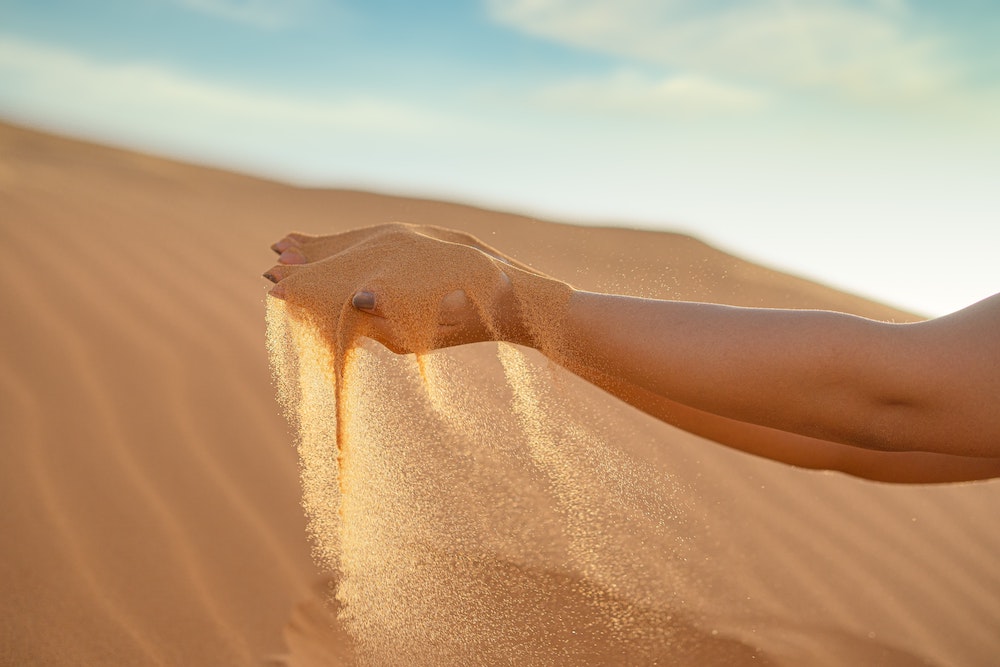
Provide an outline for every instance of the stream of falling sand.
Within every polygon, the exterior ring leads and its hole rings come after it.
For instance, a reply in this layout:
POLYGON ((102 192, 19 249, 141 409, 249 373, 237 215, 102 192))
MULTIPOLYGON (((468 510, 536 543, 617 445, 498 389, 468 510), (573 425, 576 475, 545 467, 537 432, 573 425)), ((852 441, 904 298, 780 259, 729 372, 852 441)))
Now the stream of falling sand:
POLYGON ((585 419, 561 403, 552 366, 538 355, 511 345, 482 344, 427 354, 419 365, 413 355, 397 356, 364 340, 347 355, 338 383, 333 352, 308 324, 290 317, 283 302, 270 298, 267 312, 269 346, 280 399, 297 432, 305 509, 318 563, 336 576, 342 622, 353 635, 363 664, 453 665, 472 664, 564 665, 609 664, 694 664, 720 652, 735 665, 757 657, 745 646, 712 637, 686 608, 683 591, 692 583, 680 568, 687 556, 688 512, 673 480, 614 447, 613 425, 602 425, 595 410, 585 419))
MULTIPOLYGON (((414 355, 395 355, 365 337, 365 320, 348 304, 353 291, 376 283, 408 349, 430 350, 440 298, 460 286, 483 316, 496 279, 469 282, 470 262, 490 262, 479 273, 496 271, 491 260, 453 244, 427 243, 402 230, 392 271, 422 285, 417 297, 375 274, 371 255, 339 254, 337 268, 299 281, 297 300, 267 299, 267 343, 280 403, 297 434, 305 512, 317 562, 335 577, 341 622, 353 636, 363 664, 449 665, 728 664, 766 664, 750 648, 702 629, 686 595, 699 584, 683 566, 689 554, 692 512, 677 482, 665 472, 629 454, 620 445, 631 436, 618 424, 605 423, 606 403, 564 396, 559 384, 574 380, 539 353, 509 344, 481 343, 414 355)), ((560 344, 553 322, 564 305, 569 288, 507 265, 522 311, 539 347, 555 358, 560 344)))

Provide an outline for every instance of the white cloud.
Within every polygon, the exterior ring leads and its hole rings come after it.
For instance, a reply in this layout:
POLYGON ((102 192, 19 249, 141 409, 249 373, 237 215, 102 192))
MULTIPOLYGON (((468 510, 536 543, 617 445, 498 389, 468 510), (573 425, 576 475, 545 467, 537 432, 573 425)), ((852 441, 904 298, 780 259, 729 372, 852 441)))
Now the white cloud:
POLYGON ((62 113, 66 116, 102 117, 128 125, 145 124, 150 127, 192 122, 205 126, 308 127, 315 130, 330 129, 373 131, 402 134, 423 132, 437 123, 430 114, 396 101, 343 95, 335 99, 321 96, 299 97, 263 90, 222 85, 158 65, 137 63, 110 63, 97 61, 61 48, 0 36, 0 70, 5 80, 0 102, 62 113))
POLYGON ((949 86, 955 74, 942 57, 939 40, 914 34, 904 28, 905 7, 900 1, 876 0, 861 4, 832 0, 760 0, 709 6, 689 0, 488 0, 492 18, 524 32, 566 44, 718 80, 750 82, 792 89, 828 90, 849 97, 878 101, 907 100, 935 95, 949 86))
POLYGON ((174 0, 177 4, 195 11, 222 19, 246 24, 265 29, 280 29, 297 22, 303 8, 302 0, 174 0))
POLYGON ((628 70, 621 70, 609 76, 596 78, 583 78, 551 85, 538 93, 537 101, 562 110, 584 111, 656 117, 709 113, 743 113, 763 108, 767 103, 766 96, 754 90, 727 84, 693 75, 653 78, 628 70))
POLYGON ((392 98, 319 89, 290 94, 252 86, 221 85, 210 80, 154 64, 123 64, 98 61, 60 48, 26 42, 0 35, 0 116, 35 127, 46 128, 199 163, 211 164, 304 183, 316 183, 318 178, 362 182, 367 177, 371 182, 409 151, 468 131, 464 118, 439 109, 392 98))

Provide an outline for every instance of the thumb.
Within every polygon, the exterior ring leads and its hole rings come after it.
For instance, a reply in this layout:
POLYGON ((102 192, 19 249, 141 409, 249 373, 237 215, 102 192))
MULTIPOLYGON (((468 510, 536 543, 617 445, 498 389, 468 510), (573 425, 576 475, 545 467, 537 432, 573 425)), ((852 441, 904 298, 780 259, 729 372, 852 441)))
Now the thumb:
POLYGON ((352 298, 352 305, 359 310, 370 314, 377 315, 376 304, 376 296, 374 292, 363 290, 355 293, 352 298))

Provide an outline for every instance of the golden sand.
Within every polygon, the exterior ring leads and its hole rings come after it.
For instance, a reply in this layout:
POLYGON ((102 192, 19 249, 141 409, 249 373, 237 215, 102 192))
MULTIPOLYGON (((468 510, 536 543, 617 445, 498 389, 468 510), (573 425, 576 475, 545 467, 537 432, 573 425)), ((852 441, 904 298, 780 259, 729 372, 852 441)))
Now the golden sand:
POLYGON ((334 583, 326 603, 350 637, 352 656, 362 664, 673 665, 795 664, 804 655, 794 648, 805 633, 806 654, 827 651, 830 665, 847 660, 901 666, 927 663, 903 648, 846 633, 829 636, 789 624, 760 637, 747 632, 747 619, 754 616, 754 596, 746 595, 721 608, 704 604, 739 555, 718 541, 695 492, 669 465, 648 455, 663 446, 635 427, 633 413, 616 417, 607 394, 580 392, 581 381, 556 365, 564 345, 558 327, 570 289, 468 237, 433 227, 391 224, 313 241, 311 262, 284 278, 285 300, 268 299, 268 346, 281 402, 297 433, 305 506, 317 558, 334 583), (501 323, 491 319, 504 272, 535 346, 545 354, 503 342, 439 349, 439 305, 453 290, 463 290, 485 324, 490 338, 502 338, 501 323), (375 291, 394 348, 398 355, 366 337, 387 338, 374 319, 350 305, 359 290, 375 291))
POLYGON ((339 620, 351 632, 359 659, 366 664, 450 665, 467 664, 567 665, 638 664, 700 665, 764 660, 753 648, 712 628, 685 608, 683 597, 688 527, 678 480, 621 452, 617 440, 632 437, 626 424, 604 423, 598 410, 585 417, 575 414, 581 406, 562 393, 556 367, 537 354, 507 343, 485 343, 496 350, 473 374, 460 349, 436 351, 440 302, 455 290, 462 289, 494 338, 503 338, 491 304, 507 277, 535 346, 559 359, 559 323, 570 288, 502 256, 490 247, 471 248, 436 228, 390 225, 323 240, 325 259, 297 270, 284 282, 285 300, 268 299, 268 347, 281 403, 298 434, 304 501, 317 558, 334 577, 339 620), (393 345, 415 354, 395 355, 364 337, 374 319, 352 307, 350 298, 361 289, 376 292, 382 316, 393 325, 393 345), (501 400, 477 401, 486 378, 492 378, 501 400))
POLYGON ((309 324, 290 316, 283 302, 270 300, 269 333, 282 400, 298 425, 305 505, 317 554, 330 572, 337 573, 339 616, 354 637, 360 659, 367 664, 576 664, 656 664, 704 664, 705 655, 753 656, 753 649, 702 627, 684 607, 682 579, 688 546, 679 482, 616 449, 612 437, 628 436, 615 427, 575 416, 552 375, 556 371, 537 355, 507 344, 495 345, 492 362, 472 361, 461 349, 425 354, 422 369, 413 356, 396 356, 371 342, 354 347, 346 356, 343 381, 337 384, 331 365, 334 356, 309 324), (491 391, 504 399, 479 402, 474 390, 486 376, 498 380, 491 391), (293 369, 285 362, 295 349, 300 363, 293 369), (340 428, 331 428, 329 418, 340 414, 340 428))
POLYGON ((426 354, 424 379, 415 360, 362 340, 348 376, 349 499, 340 518, 330 345, 291 319, 279 376, 290 378, 288 407, 316 406, 291 434, 276 405, 263 346, 265 283, 258 275, 275 261, 267 247, 292 229, 325 235, 396 219, 459 229, 581 289, 742 305, 834 309, 875 318, 903 319, 906 313, 732 257, 686 235, 564 225, 456 204, 340 190, 307 190, 0 125, 0 213, 1 277, 0 310, 0 508, 0 663, 13 665, 232 666, 275 664, 303 667, 356 664, 356 655, 403 654, 409 641, 425 663, 473 644, 487 665, 491 656, 561 656, 553 662, 614 662, 627 650, 641 661, 668 645, 691 664, 993 666, 1000 651, 1000 579, 997 575, 999 482, 902 487, 795 469, 735 452, 661 423, 554 367, 532 350, 479 343, 426 354), (318 493, 305 496, 314 531, 333 547, 325 557, 344 566, 317 568, 309 553, 300 476, 318 493), (312 585, 330 576, 348 582, 331 608, 312 585), (316 465, 302 470, 291 443, 301 431, 316 465))

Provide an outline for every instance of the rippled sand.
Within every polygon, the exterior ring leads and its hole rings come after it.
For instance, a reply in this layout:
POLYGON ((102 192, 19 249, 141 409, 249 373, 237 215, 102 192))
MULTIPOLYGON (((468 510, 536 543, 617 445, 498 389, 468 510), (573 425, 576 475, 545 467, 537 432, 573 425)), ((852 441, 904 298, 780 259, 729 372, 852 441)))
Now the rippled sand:
POLYGON ((450 204, 354 192, 306 190, 0 126, 0 242, 4 248, 0 374, 0 503, 4 546, 0 551, 0 664, 252 665, 266 660, 296 665, 351 664, 358 654, 401 656, 411 647, 414 661, 510 662, 671 664, 992 665, 1000 653, 1000 531, 996 527, 998 482, 900 488, 790 468, 722 448, 657 422, 518 348, 472 346, 429 356, 430 384, 412 361, 367 344, 360 351, 350 398, 357 413, 378 418, 355 422, 351 502, 324 527, 308 532, 299 473, 331 468, 299 466, 295 432, 281 416, 265 353, 265 282, 258 275, 274 261, 266 247, 290 229, 322 234, 396 219, 465 229, 505 252, 581 288, 749 305, 834 308, 873 317, 906 318, 906 314, 739 260, 683 235, 561 225, 450 204), (340 620, 320 601, 339 588, 340 620))

